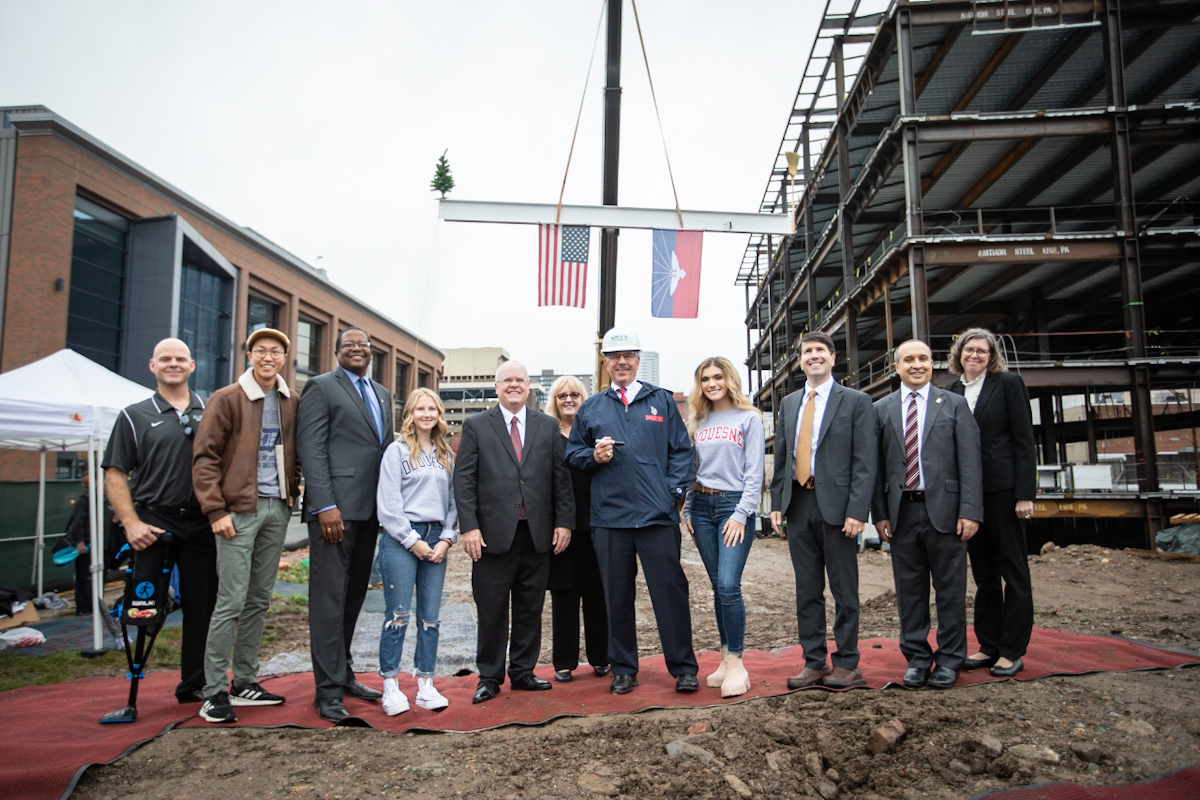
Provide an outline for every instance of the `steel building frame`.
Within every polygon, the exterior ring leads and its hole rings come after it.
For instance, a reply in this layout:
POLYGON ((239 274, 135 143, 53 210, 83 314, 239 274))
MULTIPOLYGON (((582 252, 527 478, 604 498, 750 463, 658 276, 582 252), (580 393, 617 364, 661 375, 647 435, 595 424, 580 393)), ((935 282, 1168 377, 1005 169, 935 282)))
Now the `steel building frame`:
POLYGON ((759 210, 794 214, 795 235, 752 235, 737 278, 746 291, 749 380, 760 409, 774 413, 782 396, 804 384, 792 345, 805 330, 824 330, 838 341, 838 379, 878 398, 899 384, 889 354, 905 338, 929 342, 943 369, 955 333, 979 324, 1003 334, 1009 357, 1039 401, 1042 462, 1062 463, 1066 441, 1087 441, 1094 460, 1096 431, 1123 431, 1134 438, 1137 491, 1113 502, 1138 501, 1149 538, 1175 508, 1195 510, 1196 494, 1160 487, 1154 428, 1195 428, 1200 418, 1194 411, 1156 418, 1151 389, 1200 387, 1200 224, 1192 198, 1200 189, 1200 3, 1195 0, 923 0, 829 0, 759 210), (1062 394, 1129 393, 1125 417, 1100 420, 1088 402, 1086 426, 1071 425, 1062 417, 1062 394), (793 182, 786 169, 788 152, 798 153, 800 168, 793 182))

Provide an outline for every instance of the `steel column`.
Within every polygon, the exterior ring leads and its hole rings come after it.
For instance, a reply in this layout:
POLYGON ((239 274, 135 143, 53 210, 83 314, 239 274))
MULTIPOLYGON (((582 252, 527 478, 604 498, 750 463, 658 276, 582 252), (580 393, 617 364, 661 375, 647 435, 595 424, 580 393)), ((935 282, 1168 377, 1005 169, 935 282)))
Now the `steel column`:
MULTIPOLYGON (((603 188, 603 205, 618 205, 618 182, 621 90, 620 79, 622 16, 623 0, 609 0, 607 16, 606 85, 604 93, 603 188)), ((599 322, 597 333, 597 361, 602 364, 598 343, 605 333, 615 325, 616 288, 617 284, 617 260, 619 228, 603 228, 601 234, 601 264, 599 322)), ((597 392, 608 385, 607 378, 602 369, 598 369, 597 392)))

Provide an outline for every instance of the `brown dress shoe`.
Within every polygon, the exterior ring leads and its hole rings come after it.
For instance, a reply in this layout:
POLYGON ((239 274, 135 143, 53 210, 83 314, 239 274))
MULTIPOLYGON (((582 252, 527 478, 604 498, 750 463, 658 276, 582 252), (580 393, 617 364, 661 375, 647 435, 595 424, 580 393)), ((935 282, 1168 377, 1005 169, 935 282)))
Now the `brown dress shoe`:
POLYGON ((860 670, 856 668, 852 670, 840 667, 834 667, 832 671, 824 681, 823 686, 830 688, 848 688, 854 686, 860 686, 866 683, 860 670))
POLYGON ((825 678, 830 675, 830 671, 827 667, 817 668, 806 667, 800 673, 787 679, 787 687, 790 689, 799 689, 811 686, 822 684, 825 678))

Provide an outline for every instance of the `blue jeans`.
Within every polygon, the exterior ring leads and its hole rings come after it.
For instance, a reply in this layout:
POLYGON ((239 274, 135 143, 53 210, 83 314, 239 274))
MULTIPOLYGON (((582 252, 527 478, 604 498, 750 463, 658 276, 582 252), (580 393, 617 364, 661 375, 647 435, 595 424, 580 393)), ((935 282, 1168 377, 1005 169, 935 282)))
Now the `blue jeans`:
MULTIPOLYGON (((392 614, 391 619, 385 619, 382 627, 379 653, 380 665, 379 674, 386 679, 399 675, 405 636, 411 614, 415 585, 416 593, 416 608, 420 624, 417 632, 415 654, 415 673, 418 677, 433 678, 439 639, 439 614, 446 567, 446 560, 436 564, 418 558, 387 533, 380 535, 379 561, 384 588, 385 604, 392 614)), ((442 530, 441 523, 414 523, 413 528, 430 547, 436 546, 442 530)))
POLYGON ((742 543, 726 547, 722 531, 741 500, 741 492, 725 492, 714 494, 694 492, 689 512, 695 541, 713 588, 716 619, 722 647, 727 647, 730 653, 740 655, 744 648, 745 608, 741 590, 741 578, 754 538, 753 531, 748 525, 742 543))

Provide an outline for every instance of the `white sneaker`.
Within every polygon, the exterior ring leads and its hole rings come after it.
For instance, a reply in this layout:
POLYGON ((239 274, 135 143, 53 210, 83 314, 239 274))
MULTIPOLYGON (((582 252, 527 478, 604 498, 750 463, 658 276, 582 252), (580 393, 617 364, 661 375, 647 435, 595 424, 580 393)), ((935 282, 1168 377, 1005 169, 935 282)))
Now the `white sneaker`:
POLYGON ((418 677, 418 691, 416 699, 416 703, 419 707, 431 710, 440 710, 448 707, 448 700, 436 690, 430 678, 418 677))
POLYGON ((384 678, 384 691, 382 701, 383 711, 389 716, 395 716, 401 713, 408 711, 410 707, 408 699, 399 688, 396 678, 384 678))

